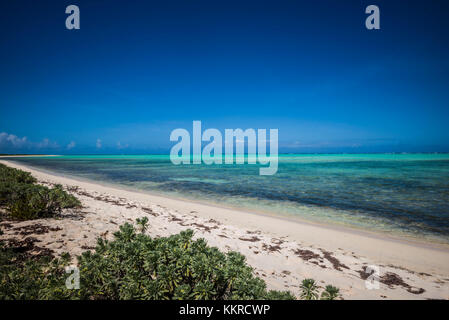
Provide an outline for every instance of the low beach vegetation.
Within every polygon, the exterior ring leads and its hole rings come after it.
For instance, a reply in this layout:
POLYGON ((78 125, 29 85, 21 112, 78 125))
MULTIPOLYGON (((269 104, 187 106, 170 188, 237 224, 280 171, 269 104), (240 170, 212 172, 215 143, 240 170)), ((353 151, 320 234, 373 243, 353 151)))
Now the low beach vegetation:
POLYGON ((70 257, 67 253, 58 258, 47 256, 35 256, 19 247, 0 245, 0 299, 106 299, 110 300, 131 299, 195 299, 202 300, 219 299, 295 299, 294 295, 287 291, 268 291, 264 281, 253 274, 253 269, 247 265, 244 256, 236 252, 223 253, 216 248, 208 246, 204 239, 193 240, 193 230, 188 230, 169 237, 153 238, 138 231, 130 224, 123 224, 110 242, 99 237, 94 251, 87 251, 77 257, 79 274, 79 289, 70 289, 65 285, 69 276, 64 269, 70 262, 70 257))
MULTIPOLYGON (((153 238, 138 231, 129 223, 121 226, 111 241, 98 238, 95 250, 85 252, 77 258, 77 268, 79 276, 79 289, 67 286, 67 280, 71 274, 64 271, 72 260, 68 254, 64 254, 59 258, 55 258, 50 255, 36 255, 29 253, 23 246, 0 244, 0 299, 89 299, 121 300, 126 299, 157 299, 161 300, 176 299, 220 300, 235 299, 265 299, 269 300, 296 299, 290 291, 267 290, 265 282, 254 275, 253 269, 246 263, 244 256, 236 252, 223 253, 215 247, 210 247, 204 239, 193 239, 193 231, 189 230, 167 237, 153 238)), ((318 299, 318 286, 313 279, 305 279, 302 283, 300 297, 307 300, 318 299)), ((321 295, 321 299, 333 300, 339 296, 338 289, 332 286, 327 286, 321 295)))
POLYGON ((63 209, 81 207, 81 203, 77 198, 63 190, 62 185, 56 185, 51 188, 37 184, 37 181, 30 173, 0 164, 0 206, 11 218, 21 220, 27 220, 59 215, 63 209))

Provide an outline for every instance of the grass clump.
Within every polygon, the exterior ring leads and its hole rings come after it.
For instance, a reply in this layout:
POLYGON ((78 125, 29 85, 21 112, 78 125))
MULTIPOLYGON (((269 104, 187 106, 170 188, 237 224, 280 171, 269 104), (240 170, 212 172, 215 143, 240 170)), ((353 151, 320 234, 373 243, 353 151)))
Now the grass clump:
POLYGON ((80 200, 64 191, 61 185, 57 185, 52 188, 36 184, 37 180, 29 173, 24 171, 8 167, 0 163, 0 206, 6 209, 6 212, 13 218, 21 220, 26 220, 57 215, 65 208, 81 207, 80 200))

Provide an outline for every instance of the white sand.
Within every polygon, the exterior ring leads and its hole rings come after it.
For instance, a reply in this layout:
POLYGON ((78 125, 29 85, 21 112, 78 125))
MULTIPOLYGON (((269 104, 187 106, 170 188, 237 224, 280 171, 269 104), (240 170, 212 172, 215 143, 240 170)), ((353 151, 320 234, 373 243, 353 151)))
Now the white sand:
POLYGON ((33 237, 39 240, 37 246, 51 249, 57 254, 66 251, 76 255, 95 246, 97 236, 112 239, 112 235, 124 221, 133 223, 136 218, 148 216, 150 227, 147 233, 153 236, 166 236, 189 228, 195 230, 196 237, 203 237, 212 245, 225 251, 234 250, 243 253, 258 276, 264 279, 271 289, 289 290, 298 295, 300 281, 305 278, 315 278, 322 287, 329 283, 339 287, 344 299, 449 299, 449 246, 417 242, 347 229, 302 222, 198 203, 125 190, 46 173, 5 160, 0 160, 4 164, 31 172, 43 184, 61 184, 67 187, 78 186, 77 191, 70 191, 81 200, 84 207, 80 212, 65 212, 63 219, 41 219, 32 221, 3 223, 3 239, 33 237), (381 280, 380 289, 368 290, 360 274, 361 269, 370 265, 379 265, 381 280), (35 224, 57 227, 62 229, 41 234, 21 235, 21 228, 35 224))

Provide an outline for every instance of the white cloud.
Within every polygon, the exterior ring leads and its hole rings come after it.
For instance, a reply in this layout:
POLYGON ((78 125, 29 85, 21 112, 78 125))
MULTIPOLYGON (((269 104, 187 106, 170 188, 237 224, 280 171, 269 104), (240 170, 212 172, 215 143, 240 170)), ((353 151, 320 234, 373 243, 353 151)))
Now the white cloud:
POLYGON ((29 144, 27 138, 25 137, 20 138, 15 135, 3 132, 1 133, 0 134, 0 146, 9 147, 20 148, 24 147, 29 144))
POLYGON ((35 145, 36 147, 40 149, 49 148, 58 148, 59 146, 56 142, 50 141, 47 137, 40 142, 35 145))
POLYGON ((57 143, 46 138, 39 142, 33 142, 28 140, 27 137, 19 137, 13 134, 10 134, 3 132, 0 135, 0 148, 4 150, 8 150, 13 152, 16 151, 38 149, 52 149, 60 147, 57 143))
POLYGON ((69 150, 75 147, 76 145, 77 144, 73 141, 72 141, 67 145, 67 149, 69 150))
POLYGON ((101 147, 102 149, 102 143, 101 139, 97 139, 96 144, 96 148, 100 149, 101 147))

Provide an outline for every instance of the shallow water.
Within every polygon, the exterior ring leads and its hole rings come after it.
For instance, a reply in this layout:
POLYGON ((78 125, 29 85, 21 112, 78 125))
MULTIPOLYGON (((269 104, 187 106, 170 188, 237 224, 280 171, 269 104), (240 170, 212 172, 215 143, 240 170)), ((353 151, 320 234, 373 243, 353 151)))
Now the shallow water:
POLYGON ((98 156, 71 156, 14 158, 17 162, 62 174, 120 185, 139 190, 149 191, 230 206, 259 210, 276 214, 293 216, 316 221, 341 224, 366 229, 423 238, 430 240, 449 243, 449 154, 390 154, 292 155, 280 155, 278 172, 272 176, 259 176, 259 165, 173 165, 166 155, 98 156))

